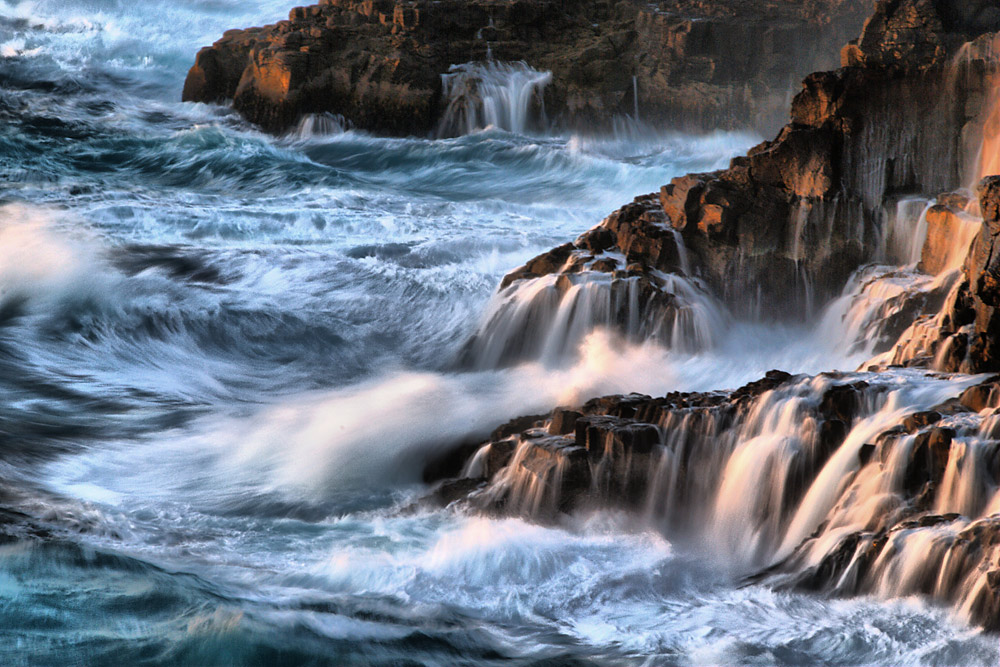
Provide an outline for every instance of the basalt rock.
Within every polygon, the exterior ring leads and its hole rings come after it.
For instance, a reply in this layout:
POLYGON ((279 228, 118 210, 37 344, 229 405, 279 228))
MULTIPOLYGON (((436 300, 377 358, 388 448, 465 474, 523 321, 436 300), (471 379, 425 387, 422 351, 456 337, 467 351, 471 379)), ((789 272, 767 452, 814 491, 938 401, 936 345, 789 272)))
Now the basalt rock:
POLYGON ((863 0, 798 0, 722 2, 718 0, 664 0, 652 5, 632 1, 584 0, 323 0, 320 4, 292 9, 288 20, 259 28, 228 31, 217 43, 200 51, 184 86, 184 100, 214 102, 229 100, 247 118, 274 132, 289 128, 304 114, 326 112, 345 116, 355 127, 393 134, 424 134, 436 128, 444 109, 441 76, 453 65, 471 61, 525 61, 532 67, 553 72, 553 82, 545 89, 545 110, 560 126, 577 128, 608 125, 611 118, 633 116, 637 107, 643 121, 680 127, 755 127, 769 133, 783 121, 788 92, 806 72, 831 66, 836 49, 859 28, 867 7, 863 0))
MULTIPOLYGON (((940 370, 968 373, 995 372, 1000 371, 1000 248, 1000 175, 985 178, 979 185, 979 204, 982 220, 963 264, 959 282, 950 294, 940 314, 917 321, 901 338, 893 357, 894 363, 905 363, 915 360, 923 360, 940 370)), ((930 234, 925 249, 932 243, 930 234)))
POLYGON ((478 331, 461 353, 461 364, 478 368, 495 368, 526 360, 549 360, 575 354, 586 335, 598 327, 610 330, 633 342, 656 341, 679 350, 695 351, 709 347, 725 326, 727 314, 700 279, 686 276, 689 259, 681 237, 671 226, 655 195, 639 197, 572 242, 540 255, 506 276, 478 331))
POLYGON ((993 496, 1000 476, 1000 448, 980 437, 988 421, 999 419, 986 410, 996 402, 997 380, 992 378, 934 406, 900 415, 888 393, 900 385, 881 376, 831 373, 811 378, 774 372, 735 391, 605 396, 573 408, 559 408, 533 426, 504 440, 488 442, 458 466, 467 471, 466 478, 443 482, 432 496, 436 502, 455 502, 473 511, 554 523, 566 514, 599 509, 629 510, 639 523, 662 531, 669 537, 709 541, 709 549, 718 549, 719 533, 751 534, 754 539, 739 543, 741 555, 762 566, 749 580, 782 588, 808 589, 837 594, 924 595, 962 609, 972 622, 999 629, 1000 572, 1000 523, 992 512, 1000 496, 993 496), (818 508, 803 533, 794 532, 801 518, 818 508), (866 442, 858 434, 871 435, 872 423, 881 423, 885 429, 866 442))
POLYGON ((927 236, 921 251, 921 257, 918 269, 931 275, 937 275, 962 263, 969 249, 967 243, 964 247, 955 240, 967 236, 966 230, 976 223, 974 217, 967 212, 969 201, 954 193, 949 193, 939 197, 939 203, 931 207, 925 214, 927 229, 927 236))
MULTIPOLYGON (((513 421, 493 433, 490 440, 474 449, 464 446, 451 450, 448 460, 434 459, 424 472, 425 481, 440 480, 440 470, 462 470, 467 477, 442 481, 432 496, 439 501, 446 498, 451 502, 462 499, 459 490, 466 489, 465 502, 490 513, 523 515, 540 520, 551 520, 559 514, 601 505, 629 508, 639 507, 650 486, 650 473, 655 469, 665 443, 681 456, 693 456, 688 443, 672 442, 664 438, 665 429, 703 431, 707 448, 712 435, 724 432, 751 412, 756 401, 767 392, 775 391, 795 380, 790 374, 774 370, 761 379, 730 392, 671 393, 657 399, 641 394, 617 395, 595 398, 576 408, 559 407, 548 414, 513 421), (511 431, 518 425, 523 426, 520 432, 511 431)), ((866 389, 866 384, 846 385, 849 393, 866 389)), ((824 455, 813 462, 816 466, 826 459, 824 455)), ((839 443, 830 442, 830 452, 839 443)))
MULTIPOLYGON (((989 112, 990 92, 1000 72, 992 46, 1000 25, 994 2, 946 0, 881 0, 859 40, 844 51, 844 68, 809 75, 791 106, 791 122, 775 137, 733 160, 728 170, 678 177, 662 188, 655 202, 649 195, 625 206, 599 225, 601 253, 624 255, 629 266, 686 273, 702 279, 737 315, 807 317, 815 307, 837 295, 856 268, 875 261, 903 264, 909 259, 895 256, 885 242, 896 200, 919 193, 950 192, 967 181, 970 159, 980 147, 969 138, 982 136, 989 112)), ((944 249, 958 212, 951 198, 930 214, 931 235, 922 266, 928 271, 944 270, 952 259, 944 249)), ((572 269, 561 263, 534 261, 506 277, 504 284, 523 278, 572 269)), ((573 245, 560 248, 563 257, 589 253, 584 236, 573 245)))
POLYGON ((979 186, 980 204, 983 220, 980 232, 974 241, 963 268, 963 280, 954 296, 953 305, 947 324, 954 333, 941 344, 946 346, 952 343, 953 352, 943 364, 945 369, 966 372, 981 372, 1000 371, 1000 270, 1000 193, 1000 175, 986 178, 979 186), (965 346, 965 353, 960 352, 965 346))
POLYGON ((1000 377, 995 376, 980 384, 970 388, 963 392, 959 398, 961 404, 974 412, 980 412, 987 408, 996 408, 1000 403, 1000 377))

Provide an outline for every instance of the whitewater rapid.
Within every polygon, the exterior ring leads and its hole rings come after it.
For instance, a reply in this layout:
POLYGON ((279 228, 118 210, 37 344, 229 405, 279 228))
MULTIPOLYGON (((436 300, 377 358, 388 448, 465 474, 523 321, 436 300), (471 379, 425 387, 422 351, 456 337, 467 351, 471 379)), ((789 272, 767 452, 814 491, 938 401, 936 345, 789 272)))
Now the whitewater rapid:
POLYGON ((496 288, 506 271, 586 230, 617 206, 682 174, 722 167, 760 139, 740 132, 690 137, 641 127, 636 116, 611 137, 534 135, 519 116, 497 123, 487 114, 456 119, 451 138, 385 139, 347 130, 337 118, 313 117, 282 138, 264 135, 222 106, 179 103, 179 89, 196 50, 232 27, 278 21, 290 8, 284 0, 61 1, 0 0, 0 541, 0 661, 10 664, 689 664, 981 664, 997 661, 996 640, 918 599, 843 601, 741 586, 723 549, 703 554, 617 514, 579 517, 559 528, 410 507, 426 490, 420 480, 423 462, 457 443, 482 437, 504 420, 609 393, 733 388, 774 368, 809 373, 857 367, 867 352, 839 346, 810 329, 766 323, 719 324, 710 348, 686 352, 583 330, 562 353, 503 368, 487 363, 471 369, 459 363, 464 343, 489 317, 496 288))

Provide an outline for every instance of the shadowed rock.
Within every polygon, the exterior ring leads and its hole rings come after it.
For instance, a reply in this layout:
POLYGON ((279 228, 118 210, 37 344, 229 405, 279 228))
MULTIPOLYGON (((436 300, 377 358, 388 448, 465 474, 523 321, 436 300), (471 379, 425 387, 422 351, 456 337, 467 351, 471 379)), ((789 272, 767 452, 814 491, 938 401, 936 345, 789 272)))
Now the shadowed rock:
POLYGON ((656 4, 597 0, 325 0, 320 4, 292 9, 288 20, 260 28, 228 31, 217 43, 200 51, 184 86, 184 100, 217 102, 230 99, 243 116, 273 132, 289 128, 304 114, 328 112, 345 116, 355 127, 392 134, 426 134, 436 128, 445 110, 441 77, 453 65, 473 61, 526 61, 532 68, 552 71, 553 81, 545 90, 545 110, 559 126, 577 128, 608 127, 613 118, 633 117, 637 107, 642 121, 690 128, 753 127, 770 132, 783 122, 788 90, 808 71, 831 66, 836 49, 860 27, 867 8, 864 0, 782 0, 778 2, 699 0, 664 0, 656 4))

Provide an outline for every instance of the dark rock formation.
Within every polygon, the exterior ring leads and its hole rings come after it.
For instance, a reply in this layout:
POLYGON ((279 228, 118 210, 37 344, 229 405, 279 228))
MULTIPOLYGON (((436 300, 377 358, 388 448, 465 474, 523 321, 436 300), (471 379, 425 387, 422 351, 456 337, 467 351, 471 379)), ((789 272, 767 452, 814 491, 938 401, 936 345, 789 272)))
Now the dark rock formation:
MULTIPOLYGON (((459 502, 475 510, 555 521, 564 513, 599 508, 628 509, 667 534, 732 540, 762 570, 752 580, 837 594, 925 595, 960 609, 974 622, 1000 631, 1000 494, 1000 385, 996 375, 975 386, 967 379, 906 415, 898 413, 899 382, 932 382, 914 371, 795 378, 778 372, 734 392, 607 397, 556 411, 526 431, 483 445, 465 468, 471 490, 459 502)), ((844 69, 809 76, 793 105, 791 123, 773 140, 734 160, 728 170, 679 177, 656 194, 638 198, 577 239, 527 263, 504 278, 503 290, 549 281, 577 286, 581 280, 633 281, 669 291, 664 275, 698 276, 736 309, 757 293, 771 312, 805 311, 810 290, 816 300, 832 295, 861 264, 889 257, 886 208, 905 196, 955 190, 982 168, 968 161, 980 144, 1000 70, 992 47, 1000 30, 1000 12, 994 1, 880 0, 860 39, 844 48, 844 69)), ((925 217, 929 229, 920 260, 925 289, 900 296, 881 335, 897 334, 908 319, 913 344, 899 347, 892 359, 969 373, 1000 370, 1000 179, 990 176, 978 188, 982 223, 966 257, 969 201, 961 194, 941 195, 925 217), (940 316, 928 315, 952 286, 940 316)))
POLYGON ((681 236, 671 226, 656 196, 648 195, 627 204, 573 242, 565 244, 535 258, 504 277, 492 310, 463 352, 461 362, 469 367, 492 368, 523 360, 574 354, 586 334, 601 326, 636 342, 654 340, 678 350, 695 351, 711 346, 729 318, 722 306, 709 294, 701 280, 684 276, 689 270, 687 253, 681 236))
POLYGON ((946 311, 941 319, 939 337, 934 343, 932 351, 938 355, 939 369, 972 373, 1000 371, 1000 251, 1000 187, 1000 175, 983 179, 979 187, 980 207, 983 217, 981 229, 974 241, 963 266, 961 282, 950 298, 946 311))
POLYGON ((1000 630, 1000 575, 986 574, 1000 569, 1000 522, 989 514, 1000 470, 1000 448, 993 442, 968 443, 989 422, 996 422, 1000 391, 996 376, 930 409, 879 422, 883 429, 859 446, 857 433, 871 433, 872 416, 896 414, 888 394, 899 386, 876 377, 829 374, 807 379, 772 370, 765 378, 732 392, 674 393, 658 398, 636 395, 602 397, 573 408, 560 408, 522 432, 483 444, 475 455, 460 454, 467 478, 442 482, 429 499, 440 504, 456 502, 475 511, 555 522, 566 513, 602 509, 625 509, 673 538, 707 539, 715 550, 720 531, 751 536, 752 551, 741 555, 767 567, 750 579, 778 586, 847 594, 925 595, 964 609, 971 621, 1000 630), (799 535, 795 531, 798 518, 823 502, 811 493, 818 486, 834 494, 799 535), (775 416, 785 420, 790 409, 796 417, 776 428, 775 416), (829 469, 841 470, 841 479, 829 479, 829 469), (982 462, 968 469, 970 457, 982 462), (759 444, 770 437, 774 447, 759 444))
MULTIPOLYGON (((672 393, 658 399, 638 394, 601 397, 574 408, 558 408, 548 415, 530 418, 518 434, 500 430, 476 448, 458 447, 448 455, 451 460, 435 459, 424 472, 425 479, 440 479, 441 471, 465 471, 466 479, 478 480, 459 485, 448 479, 440 485, 447 490, 436 497, 456 501, 455 489, 466 489, 469 502, 479 509, 504 514, 519 514, 540 520, 551 520, 558 514, 595 506, 640 507, 648 490, 666 424, 690 430, 692 419, 704 427, 705 447, 711 437, 723 434, 746 415, 760 396, 793 380, 787 372, 771 371, 763 378, 732 392, 672 393)), ((833 386, 818 414, 856 409, 858 400, 854 393, 868 388, 864 384, 833 386)), ((842 415, 849 423, 854 413, 842 415)))
POLYGON ((553 72, 553 82, 545 91, 545 109, 563 127, 605 126, 612 117, 633 115, 637 100, 643 121, 682 127, 754 127, 770 133, 784 121, 788 92, 804 73, 833 65, 831 56, 859 28, 868 6, 863 0, 799 0, 720 2, 716 0, 664 0, 652 6, 632 1, 581 0, 325 0, 314 6, 293 8, 288 20, 260 28, 228 31, 217 43, 201 50, 184 86, 184 100, 214 102, 232 99, 235 108, 249 119, 272 131, 284 130, 306 113, 327 112, 343 115, 357 127, 392 134, 424 134, 436 128, 444 107, 441 77, 453 64, 486 60, 488 52, 499 61, 525 61, 532 67, 553 72))
MULTIPOLYGON (((661 271, 675 270, 680 252, 669 228, 679 231, 690 260, 691 272, 700 277, 739 314, 800 317, 838 293, 857 267, 876 260, 899 262, 886 246, 889 218, 897 199, 914 194, 950 191, 965 183, 989 113, 990 92, 1000 67, 991 49, 1000 21, 993 1, 881 0, 859 40, 845 48, 843 69, 809 75, 792 105, 792 121, 774 139, 733 160, 729 170, 678 177, 662 188, 657 201, 650 196, 636 199, 573 245, 559 248, 562 257, 589 248, 594 234, 599 234, 601 252, 647 257, 661 271)), ((508 275, 503 284, 552 271, 566 271, 561 262, 539 259, 508 275)), ((928 251, 928 268, 936 268, 943 259, 928 251)))

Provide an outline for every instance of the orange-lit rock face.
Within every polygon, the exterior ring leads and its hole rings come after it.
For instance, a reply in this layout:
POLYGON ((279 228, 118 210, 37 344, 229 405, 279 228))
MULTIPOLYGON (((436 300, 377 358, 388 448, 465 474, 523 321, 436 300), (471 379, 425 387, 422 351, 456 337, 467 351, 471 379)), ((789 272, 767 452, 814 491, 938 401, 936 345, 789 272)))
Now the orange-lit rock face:
POLYGON ((287 59, 283 62, 266 53, 258 55, 244 76, 243 80, 248 85, 253 85, 259 95, 277 101, 287 96, 291 88, 292 72, 287 59))
POLYGON ((934 276, 945 271, 960 268, 968 251, 972 239, 979 230, 980 224, 978 219, 966 213, 964 209, 938 203, 926 212, 927 230, 927 238, 922 249, 919 269, 934 276))
MULTIPOLYGON (((984 178, 991 175, 1000 174, 1000 71, 992 76, 990 81, 991 85, 988 92, 988 107, 989 111, 983 131, 982 147, 978 172, 979 178, 984 178)), ((1000 70, 1000 34, 992 42, 992 54, 1000 70)))

